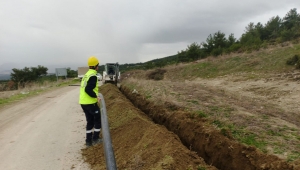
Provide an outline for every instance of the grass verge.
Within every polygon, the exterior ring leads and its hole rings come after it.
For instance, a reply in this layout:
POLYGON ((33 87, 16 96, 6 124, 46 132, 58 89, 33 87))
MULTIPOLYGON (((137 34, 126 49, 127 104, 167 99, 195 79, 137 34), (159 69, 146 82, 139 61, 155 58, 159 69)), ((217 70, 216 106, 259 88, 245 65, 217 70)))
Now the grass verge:
POLYGON ((44 92, 58 88, 63 87, 76 83, 80 82, 77 80, 71 79, 73 80, 67 80, 56 82, 35 83, 32 83, 28 84, 28 86, 18 90, 10 91, 5 91, 0 93, 3 95, 0 95, 0 107, 2 107, 7 104, 25 99, 26 98, 34 96, 44 92))

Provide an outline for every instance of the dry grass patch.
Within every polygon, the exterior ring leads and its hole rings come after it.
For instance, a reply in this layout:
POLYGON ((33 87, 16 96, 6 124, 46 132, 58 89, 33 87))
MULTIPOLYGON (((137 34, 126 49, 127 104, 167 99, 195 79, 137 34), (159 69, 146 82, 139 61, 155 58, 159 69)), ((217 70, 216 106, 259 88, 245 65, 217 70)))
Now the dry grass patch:
POLYGON ((277 155, 290 161, 299 158, 300 148, 300 112, 299 114, 300 88, 299 84, 300 76, 300 72, 291 67, 286 65, 286 60, 294 55, 299 54, 300 48, 300 44, 286 44, 281 47, 280 45, 248 53, 239 53, 215 57, 211 57, 191 63, 180 64, 164 67, 166 71, 163 81, 155 81, 147 80, 147 74, 154 70, 146 71, 135 71, 132 79, 128 79, 123 82, 129 88, 135 89, 147 99, 157 104, 162 104, 169 103, 178 107, 190 111, 190 117, 195 118, 200 117, 206 119, 217 129, 223 134, 228 136, 232 135, 236 139, 243 143, 255 146, 268 153, 277 155))
POLYGON ((78 81, 71 79, 73 80, 60 80, 57 82, 49 81, 45 81, 42 83, 26 83, 24 87, 17 90, 7 91, 1 91, 0 94, 0 106, 11 102, 20 100, 24 98, 32 96, 51 89, 65 85, 67 85, 70 83, 77 83, 78 81))
MULTIPOLYGON (((294 117, 282 117, 283 112, 285 116, 290 113, 256 96, 257 98, 249 97, 237 92, 232 93, 232 92, 205 84, 203 79, 202 83, 190 81, 182 82, 173 82, 165 80, 161 81, 150 81, 131 78, 125 81, 124 84, 132 89, 136 89, 139 93, 149 100, 157 104, 172 103, 170 104, 189 111, 190 115, 190 118, 197 118, 198 117, 207 119, 210 124, 220 131, 225 136, 231 137, 236 139, 243 143, 254 146, 267 153, 273 154, 293 162, 300 151, 300 142, 299 138, 300 134, 300 129, 295 123, 294 117), (284 145, 286 143, 289 145, 284 145)), ((268 93, 272 94, 276 88, 268 88, 264 93, 268 93)), ((263 93, 261 92, 256 95, 263 93)))

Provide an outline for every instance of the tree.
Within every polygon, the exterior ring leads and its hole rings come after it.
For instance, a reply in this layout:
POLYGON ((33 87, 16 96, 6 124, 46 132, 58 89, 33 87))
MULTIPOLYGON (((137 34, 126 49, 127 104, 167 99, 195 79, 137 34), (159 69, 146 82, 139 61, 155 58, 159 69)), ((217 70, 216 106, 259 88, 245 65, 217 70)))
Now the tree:
POLYGON ((189 58, 188 58, 186 53, 188 53, 184 50, 180 50, 182 51, 178 52, 177 57, 177 62, 189 62, 189 58))
POLYGON ((201 58, 201 48, 199 44, 195 42, 193 43, 187 47, 186 51, 186 55, 188 56, 186 56, 189 60, 194 61, 200 58, 201 58))
POLYGON ((38 65, 38 67, 25 67, 22 69, 15 69, 17 68, 12 69, 13 72, 11 74, 11 80, 17 84, 21 85, 23 88, 26 82, 29 82, 36 81, 39 77, 47 74, 48 68, 47 68, 43 66, 38 65))
POLYGON ((228 37, 227 42, 227 48, 225 50, 226 53, 230 53, 236 51, 240 48, 240 44, 239 43, 234 36, 235 35, 231 33, 228 37))
POLYGON ((33 73, 33 74, 35 78, 32 79, 38 78, 38 77, 47 75, 48 68, 44 67, 45 66, 38 65, 38 67, 32 67, 30 68, 32 73, 33 73))
POLYGON ((241 44, 245 50, 257 50, 261 47, 260 46, 262 43, 261 38, 260 40, 259 36, 252 35, 251 33, 245 33, 247 34, 243 34, 240 40, 241 44))
POLYGON ((300 35, 300 30, 299 32, 300 26, 300 15, 297 13, 297 9, 295 8, 289 11, 283 19, 283 25, 284 29, 282 30, 281 35, 282 41, 286 41, 294 39, 300 35))
POLYGON ((154 67, 154 63, 150 61, 147 62, 146 61, 143 65, 146 70, 149 69, 155 68, 154 67))
POLYGON ((254 34, 255 30, 255 26, 253 22, 251 22, 245 27, 246 31, 245 29, 245 34, 251 33, 249 34, 254 34))
POLYGON ((259 22, 255 25, 255 31, 257 36, 259 36, 262 41, 265 40, 269 39, 268 38, 267 34, 265 33, 265 29, 263 25, 259 22))
POLYGON ((270 40, 275 39, 279 37, 280 35, 281 28, 282 22, 281 18, 278 16, 270 18, 270 20, 266 23, 265 28, 265 35, 269 41, 270 40))
POLYGON ((67 77, 77 77, 78 76, 78 72, 75 70, 71 70, 71 69, 69 66, 67 69, 67 77))
POLYGON ((236 43, 236 38, 233 36, 235 35, 231 33, 228 37, 227 43, 228 41, 227 47, 229 47, 235 43, 236 43))
POLYGON ((262 41, 260 37, 259 31, 256 29, 260 28, 260 23, 256 28, 254 24, 255 23, 250 22, 246 28, 245 33, 241 35, 240 42, 241 44, 245 50, 257 50, 259 49, 261 44, 262 44, 262 41))
POLYGON ((202 45, 203 47, 205 52, 208 54, 210 54, 212 50, 213 50, 215 46, 214 45, 214 38, 211 34, 207 37, 206 42, 207 43, 203 42, 202 45))
POLYGON ((211 54, 215 56, 222 55, 223 51, 229 46, 225 34, 220 31, 219 31, 215 33, 214 33, 212 37, 211 33, 206 40, 206 43, 202 43, 203 47, 203 49, 208 55, 211 54))
POLYGON ((300 23, 300 16, 297 12, 297 10, 298 9, 294 8, 290 10, 283 19, 283 23, 284 27, 288 30, 292 29, 294 27, 299 27, 300 23))
POLYGON ((215 49, 216 48, 222 48, 220 49, 225 48, 226 48, 227 44, 227 40, 226 39, 225 34, 219 31, 215 33, 213 37, 213 41, 215 49))
POLYGON ((158 60, 156 61, 155 62, 155 66, 161 68, 167 65, 167 62, 162 60, 158 60))

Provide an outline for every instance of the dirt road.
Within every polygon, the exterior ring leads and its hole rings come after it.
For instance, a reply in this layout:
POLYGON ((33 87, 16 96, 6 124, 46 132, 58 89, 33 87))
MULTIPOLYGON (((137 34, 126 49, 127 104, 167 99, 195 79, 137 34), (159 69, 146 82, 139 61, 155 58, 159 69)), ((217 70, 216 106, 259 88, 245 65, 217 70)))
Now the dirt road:
POLYGON ((7 106, 0 110, 0 169, 13 170, 56 169, 89 169, 87 165, 82 161, 81 150, 84 146, 85 132, 85 117, 78 103, 79 88, 75 86, 68 86, 27 99, 13 105, 7 106))

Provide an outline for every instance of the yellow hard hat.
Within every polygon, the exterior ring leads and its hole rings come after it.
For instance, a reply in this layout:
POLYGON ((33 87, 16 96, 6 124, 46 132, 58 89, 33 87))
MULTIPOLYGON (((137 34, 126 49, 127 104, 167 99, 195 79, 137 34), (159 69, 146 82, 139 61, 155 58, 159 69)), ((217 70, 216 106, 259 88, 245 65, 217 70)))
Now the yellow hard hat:
POLYGON ((94 56, 91 56, 88 60, 88 66, 95 66, 99 64, 99 63, 98 59, 94 56))

